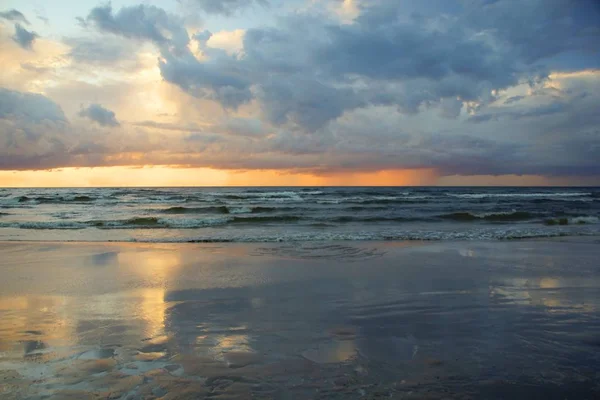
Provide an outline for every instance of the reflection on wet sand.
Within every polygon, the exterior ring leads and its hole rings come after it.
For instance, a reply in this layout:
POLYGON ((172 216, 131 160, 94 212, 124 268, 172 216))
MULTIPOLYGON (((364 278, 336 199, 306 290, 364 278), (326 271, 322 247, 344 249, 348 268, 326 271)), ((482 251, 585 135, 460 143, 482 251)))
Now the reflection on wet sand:
POLYGON ((578 244, 518 243, 477 245, 465 249, 463 245, 391 246, 381 243, 381 252, 373 244, 352 250, 340 245, 346 256, 336 260, 330 247, 308 246, 278 249, 244 245, 213 247, 198 245, 169 245, 65 244, 44 250, 44 261, 17 264, 22 254, 40 251, 36 244, 0 244, 0 250, 10 249, 0 267, 5 279, 0 285, 0 398, 103 398, 122 399, 227 397, 232 398, 423 398, 473 397, 494 398, 529 398, 533 392, 547 398, 592 398, 600 391, 597 381, 600 287, 596 263, 597 250, 581 244, 576 257, 564 255, 563 245, 573 249, 578 244))
POLYGON ((506 279, 494 282, 490 287, 490 298, 528 305, 544 306, 550 312, 572 312, 576 309, 580 312, 597 312, 597 300, 591 297, 596 295, 596 288, 600 285, 596 281, 583 278, 577 278, 565 279, 553 277, 542 277, 526 279, 520 278, 506 279))

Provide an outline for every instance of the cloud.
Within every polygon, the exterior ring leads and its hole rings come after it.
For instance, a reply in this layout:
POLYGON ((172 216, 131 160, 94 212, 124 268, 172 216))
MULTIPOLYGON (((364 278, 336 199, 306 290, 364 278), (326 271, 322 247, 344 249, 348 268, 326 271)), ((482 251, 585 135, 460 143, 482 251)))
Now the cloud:
MULTIPOLYGON (((189 37, 170 22, 174 18, 148 6, 124 8, 114 15, 110 6, 95 9, 88 17, 101 29, 128 37, 144 38, 159 45, 162 57, 159 66, 163 78, 195 97, 218 101, 226 108, 235 109, 258 98, 266 119, 277 125, 296 124, 313 133, 351 109, 373 105, 394 105, 403 113, 414 114, 424 108, 439 107, 443 116, 456 119, 465 102, 482 106, 495 101, 494 93, 525 81, 536 82, 547 79, 548 69, 543 63, 564 52, 590 52, 600 38, 591 21, 586 21, 564 0, 555 0, 552 8, 543 0, 528 1, 524 13, 518 1, 501 0, 491 3, 471 2, 451 7, 439 1, 428 7, 416 4, 377 1, 361 6, 360 13, 350 24, 339 25, 321 14, 299 13, 279 18, 276 27, 248 29, 244 35, 242 55, 238 57, 206 46, 212 35, 208 31, 193 35, 204 55, 201 60, 188 50, 189 37), (559 24, 568 34, 556 33, 559 24)), ((239 2, 215 2, 214 7, 238 6, 239 2)), ((213 7, 212 1, 204 6, 213 7)))
POLYGON ((208 46, 222 49, 226 51, 230 54, 238 54, 242 51, 243 47, 243 38, 245 34, 245 30, 239 29, 231 31, 221 31, 211 34, 210 38, 206 42, 208 46))
POLYGON ((343 114, 344 110, 356 108, 364 104, 355 94, 351 88, 336 88, 314 80, 307 79, 303 77, 291 77, 286 80, 266 80, 261 86, 260 99, 267 118, 276 125, 282 125, 288 122, 293 122, 311 131, 316 131, 330 121, 337 118, 343 114))
MULTIPOLYGON (((114 9, 109 5, 94 8, 85 19, 86 36, 66 39, 69 48, 45 58, 20 60, 14 69, 29 79, 22 81, 59 102, 69 116, 77 114, 79 104, 93 98, 94 103, 79 113, 97 124, 75 118, 68 124, 61 108, 47 97, 37 98, 41 106, 32 107, 36 95, 13 92, 0 105, 3 139, 10 131, 11 157, 2 167, 94 166, 160 164, 237 169, 281 169, 321 173, 394 169, 435 169, 439 175, 486 175, 523 174, 599 176, 600 120, 600 60, 594 53, 600 40, 597 24, 598 9, 586 0, 576 9, 566 0, 512 0, 448 2, 443 0, 393 2, 378 0, 354 2, 351 15, 343 21, 321 2, 272 19, 267 26, 256 20, 240 27, 234 18, 219 28, 222 19, 214 16, 209 25, 217 33, 183 23, 186 18, 147 4, 114 9), (145 63, 142 71, 123 72, 139 59, 145 63), (43 69, 66 64, 70 66, 42 75, 43 69), (120 124, 113 111, 134 121, 120 124), (167 112, 170 117, 152 122, 153 116, 167 112), (44 144, 33 145, 26 140, 43 137, 44 144), (25 95, 27 105, 9 106, 25 95), (594 67, 582 72, 582 64, 594 67)), ((216 7, 247 6, 251 2, 225 2, 216 7)), ((227 12, 213 10, 213 14, 234 15, 239 8, 227 12)))
POLYGON ((178 57, 172 54, 163 54, 163 59, 158 63, 163 79, 175 84, 194 97, 210 99, 217 101, 227 108, 235 109, 241 105, 250 101, 253 96, 250 89, 252 83, 241 68, 238 68, 234 62, 225 62, 213 61, 201 62, 190 53, 178 57))
POLYGON ((60 106, 55 103, 43 95, 31 93, 26 93, 0 88, 0 119, 16 119, 33 123, 40 123, 45 121, 62 122, 67 122, 66 118, 60 106))
POLYGON ((268 6, 268 0, 192 0, 193 4, 195 4, 201 9, 208 14, 217 14, 226 16, 230 16, 245 8, 255 5, 268 6))
POLYGON ((15 9, 11 9, 11 10, 0 12, 0 19, 5 19, 11 21, 20 22, 28 25, 30 24, 26 17, 20 12, 19 11, 15 9))
POLYGON ((88 64, 99 65, 112 66, 123 61, 134 61, 137 59, 136 48, 138 47, 127 41, 122 40, 98 37, 75 37, 65 39, 64 42, 72 48, 67 55, 75 62, 88 64))
POLYGON ((221 124, 216 130, 226 134, 254 137, 265 135, 268 131, 264 124, 259 119, 245 118, 238 117, 236 118, 228 118, 224 121, 221 124))
POLYGON ((48 18, 42 15, 36 15, 36 17, 47 25, 49 25, 50 22, 48 18))
POLYGON ((155 6, 149 5, 142 5, 126 7, 121 8, 118 12, 114 13, 111 4, 93 8, 85 20, 86 24, 91 24, 97 27, 99 30, 130 38, 137 39, 150 40, 158 45, 177 44, 180 48, 184 48, 189 41, 187 33, 181 19, 155 6))
POLYGON ((504 101, 504 104, 508 105, 519 101, 525 98, 525 96, 519 95, 517 96, 513 96, 504 101))
POLYGON ((38 168, 46 159, 56 157, 64 152, 66 148, 64 138, 68 131, 68 123, 61 108, 47 97, 37 94, 9 90, 4 88, 0 88, 0 169, 38 168))
POLYGON ((116 127, 120 125, 120 124, 117 120, 114 112, 105 108, 98 104, 90 104, 87 108, 83 108, 78 114, 80 117, 84 117, 96 122, 97 123, 102 126, 111 127, 116 127))
POLYGON ((468 122, 479 123, 493 121, 506 118, 516 120, 524 118, 532 118, 566 112, 572 108, 572 105, 564 102, 554 102, 549 104, 538 106, 528 109, 524 109, 508 111, 502 111, 485 114, 478 114, 469 118, 468 122))
POLYGON ((12 37, 13 41, 18 44, 22 48, 27 50, 31 50, 33 43, 39 36, 38 34, 32 31, 29 31, 22 27, 22 25, 16 22, 15 27, 15 33, 12 37))
POLYGON ((185 124, 163 123, 149 120, 147 121, 133 122, 132 125, 142 127, 158 129, 175 131, 186 132, 194 132, 203 131, 202 128, 195 124, 185 124))
POLYGON ((447 118, 457 118, 460 114, 463 107, 463 101, 458 98, 445 98, 441 100, 440 109, 440 115, 447 118))
POLYGON ((147 40, 156 44, 160 50, 159 68, 164 79, 175 84, 191 95, 200 98, 214 99, 225 107, 234 109, 253 98, 250 89, 251 82, 245 77, 244 72, 233 62, 228 62, 223 59, 232 59, 224 50, 206 48, 206 42, 212 35, 207 31, 195 36, 203 50, 213 56, 213 60, 209 62, 201 62, 191 52, 188 47, 190 39, 181 19, 157 7, 144 5, 125 7, 114 13, 110 5, 94 8, 85 20, 95 25, 99 30, 130 38, 147 40))

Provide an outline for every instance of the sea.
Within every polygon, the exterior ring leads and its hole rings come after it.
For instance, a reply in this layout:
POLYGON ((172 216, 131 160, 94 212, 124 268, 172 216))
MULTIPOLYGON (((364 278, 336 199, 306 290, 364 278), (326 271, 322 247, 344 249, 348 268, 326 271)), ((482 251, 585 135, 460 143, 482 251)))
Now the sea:
POLYGON ((343 187, 203 187, 179 188, 57 188, 0 189, 0 241, 104 241, 127 242, 281 242, 304 241, 450 240, 498 240, 568 236, 600 236, 600 187, 592 187, 343 187))

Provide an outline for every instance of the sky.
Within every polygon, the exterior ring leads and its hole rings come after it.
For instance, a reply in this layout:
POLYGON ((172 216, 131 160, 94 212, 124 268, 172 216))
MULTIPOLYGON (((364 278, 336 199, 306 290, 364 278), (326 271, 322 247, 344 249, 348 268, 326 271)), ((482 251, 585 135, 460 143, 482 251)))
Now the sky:
POLYGON ((286 185, 600 185, 600 2, 593 0, 196 0, 129 1, 63 0, 2 0, 0 10, 0 186, 161 186, 286 185))

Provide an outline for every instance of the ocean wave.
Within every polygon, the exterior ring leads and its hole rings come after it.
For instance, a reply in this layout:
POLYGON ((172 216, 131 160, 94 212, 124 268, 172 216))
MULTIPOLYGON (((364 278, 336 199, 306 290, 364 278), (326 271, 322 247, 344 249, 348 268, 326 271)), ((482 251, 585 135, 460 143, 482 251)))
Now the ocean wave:
POLYGON ((21 221, 17 222, 0 222, 0 228, 17 228, 21 229, 42 230, 76 230, 88 228, 93 226, 85 222, 69 221, 21 221))
POLYGON ((132 218, 125 221, 124 222, 125 225, 148 226, 154 226, 159 224, 159 219, 154 217, 135 217, 137 218, 132 218))
POLYGON ((84 195, 76 195, 74 196, 65 197, 61 196, 50 197, 44 196, 31 197, 25 196, 19 196, 16 202, 23 203, 31 202, 39 204, 66 203, 72 202, 79 203, 87 203, 96 200, 96 198, 90 196, 84 195))
POLYGON ((92 226, 101 229, 194 229, 217 226, 224 225, 232 221, 232 217, 217 217, 197 219, 176 219, 149 217, 138 217, 133 219, 106 221, 87 221, 92 226))
POLYGON ((132 241, 147 242, 177 242, 200 243, 217 243, 240 242, 258 243, 275 242, 301 242, 376 241, 468 241, 491 240, 511 240, 579 236, 600 236, 600 231, 572 231, 556 229, 552 230, 524 230, 512 229, 510 230, 478 230, 458 232, 440 231, 408 231, 386 232, 362 232, 342 233, 322 231, 307 233, 297 233, 247 236, 241 235, 196 237, 192 238, 181 238, 165 240, 161 239, 138 239, 132 241))
POLYGON ((472 199, 495 198, 505 198, 509 197, 520 198, 550 198, 548 199, 566 197, 583 197, 593 195, 589 192, 540 192, 538 193, 446 193, 447 196, 458 198, 472 199))
POLYGON ((318 190, 309 190, 303 189, 302 192, 303 195, 309 195, 313 196, 325 194, 325 192, 318 190))
POLYGON ((247 214, 252 213, 252 207, 245 206, 241 206, 233 207, 235 206, 232 206, 228 207, 224 207, 228 209, 228 213, 233 214, 247 214))
POLYGON ((552 218, 544 220, 545 225, 553 226, 556 225, 567 225, 574 224, 578 225, 589 224, 596 224, 599 222, 599 218, 595 216, 575 216, 577 217, 566 218, 568 217, 552 218))
POLYGON ((536 215, 528 212, 518 211, 514 211, 510 212, 503 212, 478 214, 474 214, 470 212, 457 212, 446 214, 438 215, 438 218, 457 221, 475 221, 482 220, 494 222, 500 222, 504 221, 508 222, 513 221, 524 221, 536 218, 536 215))
POLYGON ((390 209, 386 206, 377 206, 375 205, 371 206, 367 205, 365 206, 349 206, 345 208, 344 209, 344 210, 353 211, 380 211, 386 210, 390 209))
POLYGON ((206 194, 208 195, 217 198, 236 200, 244 200, 251 199, 267 201, 269 200, 280 201, 303 201, 303 198, 300 196, 301 192, 291 191, 270 191, 264 192, 246 192, 242 193, 222 192, 211 192, 206 194))
POLYGON ((242 217, 235 217, 230 221, 233 223, 245 223, 249 224, 250 223, 255 224, 279 222, 280 223, 295 222, 300 221, 301 217, 293 215, 280 215, 276 216, 264 216, 242 217))
POLYGON ((364 205, 373 204, 375 205, 380 204, 422 204, 427 203, 427 199, 431 196, 374 196, 368 197, 354 196, 352 197, 334 199, 327 199, 317 200, 317 204, 366 204, 364 205))
POLYGON ((374 216, 370 217, 366 216, 365 217, 353 216, 340 216, 327 219, 328 222, 342 223, 361 222, 403 222, 416 221, 421 220, 417 218, 397 217, 392 217, 374 216))
POLYGON ((226 214, 230 213, 229 209, 225 206, 218 206, 196 207, 188 207, 176 206, 172 207, 158 210, 158 212, 168 214, 202 214, 207 213, 226 214))
POLYGON ((384 189, 379 190, 375 189, 357 190, 359 188, 347 189, 336 190, 327 192, 328 194, 332 194, 338 196, 347 196, 349 193, 353 196, 410 196, 421 191, 413 189, 410 190, 398 191, 398 188, 394 188, 384 189))
POLYGON ((548 204, 552 205, 553 204, 557 204, 564 205, 571 204, 579 207, 583 206, 584 207, 591 207, 591 204, 594 200, 591 198, 585 197, 581 198, 573 197, 567 197, 565 198, 537 198, 530 200, 531 203, 541 205, 548 204))
POLYGON ((158 209, 157 212, 167 214, 257 214, 277 212, 298 211, 299 209, 295 207, 276 207, 254 206, 235 206, 231 205, 227 206, 221 206, 186 207, 180 206, 171 207, 164 209, 158 209))
POLYGON ((287 208, 266 207, 258 206, 256 207, 251 207, 250 210, 251 213, 266 213, 278 211, 290 211, 296 209, 294 208, 287 208))
POLYGON ((600 221, 599 217, 593 216, 577 216, 579 217, 575 217, 571 218, 571 223, 576 224, 598 224, 600 221))
MULTIPOLYGON (((600 229, 595 225, 575 225, 546 227, 542 225, 538 228, 517 228, 513 227, 498 229, 472 229, 459 231, 453 230, 431 230, 395 229, 379 231, 362 231, 342 232, 329 229, 315 229, 311 231, 299 232, 295 230, 284 232, 253 231, 237 230, 206 231, 205 235, 200 235, 196 230, 189 234, 178 233, 175 237, 169 234, 152 237, 148 236, 138 237, 134 234, 120 235, 108 241, 173 243, 178 242, 199 242, 214 243, 237 242, 306 242, 321 241, 325 242, 338 241, 445 241, 512 240, 535 238, 540 238, 590 236, 600 237, 600 229)), ((19 227, 25 229, 51 229, 56 230, 89 228, 90 223, 56 222, 20 222, 18 226, 13 223, 0 223, 0 227, 19 227)), ((218 221, 194 221, 184 220, 169 226, 167 221, 160 221, 153 227, 134 225, 127 226, 123 224, 113 229, 129 229, 133 231, 137 228, 160 229, 172 228, 179 229, 205 227, 219 225, 218 221)), ((89 237, 85 232, 59 241, 96 241, 93 234, 89 237)), ((332 228, 328 224, 320 223, 319 228, 332 228)), ((43 241, 53 240, 47 237, 43 241)), ((227 219, 231 217, 221 217, 227 219)))

